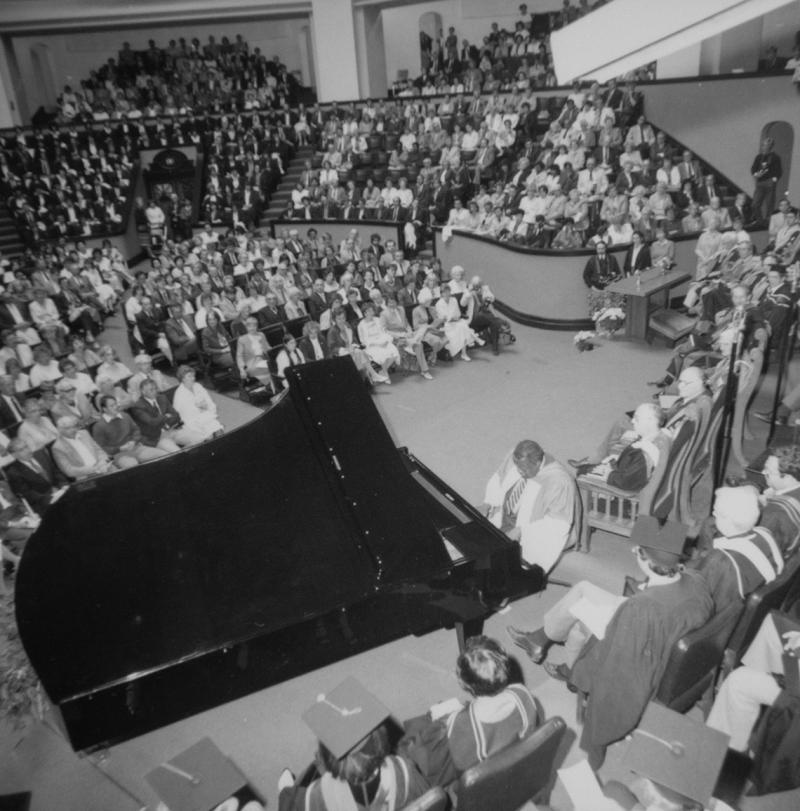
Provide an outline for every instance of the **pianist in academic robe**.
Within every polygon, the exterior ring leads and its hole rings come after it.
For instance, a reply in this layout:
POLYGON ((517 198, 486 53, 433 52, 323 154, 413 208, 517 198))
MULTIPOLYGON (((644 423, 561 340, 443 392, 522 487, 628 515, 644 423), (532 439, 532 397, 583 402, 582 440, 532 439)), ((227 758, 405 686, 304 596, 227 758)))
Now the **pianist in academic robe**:
POLYGON ((523 559, 529 564, 538 564, 547 572, 554 566, 567 544, 574 524, 576 492, 575 482, 566 469, 535 442, 523 439, 510 453, 487 483, 484 499, 488 519, 512 539, 520 541, 523 559))

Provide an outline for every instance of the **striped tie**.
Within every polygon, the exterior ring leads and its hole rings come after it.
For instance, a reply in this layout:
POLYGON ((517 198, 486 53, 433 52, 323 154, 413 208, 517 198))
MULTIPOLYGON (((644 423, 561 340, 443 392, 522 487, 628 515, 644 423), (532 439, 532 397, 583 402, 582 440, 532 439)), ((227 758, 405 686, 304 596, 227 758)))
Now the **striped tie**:
POLYGON ((516 517, 519 503, 526 485, 526 479, 521 477, 506 494, 503 506, 503 524, 509 523, 513 523, 516 517))

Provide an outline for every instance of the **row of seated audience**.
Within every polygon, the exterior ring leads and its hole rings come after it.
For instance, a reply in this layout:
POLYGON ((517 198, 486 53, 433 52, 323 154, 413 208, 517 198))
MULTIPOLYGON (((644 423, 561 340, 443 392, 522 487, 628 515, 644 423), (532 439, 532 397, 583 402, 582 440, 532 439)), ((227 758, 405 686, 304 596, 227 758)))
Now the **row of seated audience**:
MULTIPOLYGON (((296 136, 293 128, 283 123, 277 113, 193 116, 178 122, 168 119, 147 122, 127 121, 85 127, 53 127, 27 134, 18 128, 0 150, 0 191, 26 245, 32 246, 49 239, 97 236, 123 229, 131 198, 134 164, 141 150, 193 145, 201 148, 205 158, 206 190, 201 207, 204 218, 216 224, 242 221, 245 225, 258 224, 263 206, 274 191, 292 155, 296 136)), ((136 199, 135 215, 139 224, 155 229, 165 226, 180 238, 190 237, 195 215, 189 200, 172 193, 146 207, 142 200, 136 199)))
MULTIPOLYGON (((449 27, 446 36, 442 29, 435 38, 420 31, 421 75, 413 79, 400 79, 393 84, 392 92, 395 96, 426 95, 447 92, 471 92, 476 89, 490 92, 518 87, 522 89, 551 87, 556 85, 549 39, 550 32, 570 23, 597 7, 605 4, 606 0, 599 0, 591 5, 587 0, 583 0, 578 7, 565 2, 560 12, 539 13, 529 12, 526 4, 520 4, 513 30, 501 27, 494 21, 479 45, 463 37, 460 41, 455 27, 449 27)), ((653 78, 653 74, 643 70, 635 72, 638 77, 653 78)))
MULTIPOLYGON (((684 299, 685 311, 697 317, 697 323, 687 347, 691 350, 706 348, 713 342, 713 328, 720 313, 730 308, 732 289, 742 284, 751 305, 767 308, 770 335, 782 336, 782 328, 791 309, 787 294, 795 290, 800 252, 800 224, 797 210, 784 198, 769 220, 767 244, 760 255, 738 217, 730 221, 727 230, 720 231, 718 217, 711 217, 695 244, 696 264, 694 278, 684 299)), ((621 266, 616 257, 607 251, 611 242, 597 235, 591 239, 596 254, 587 260, 582 274, 588 290, 589 308, 592 315, 608 307, 621 306, 623 297, 608 291, 608 286, 618 280, 653 267, 667 270, 675 265, 675 246, 663 227, 657 227, 654 241, 648 242, 644 234, 635 230, 621 266)))
POLYGON ((410 262, 391 240, 384 245, 377 234, 363 247, 356 228, 337 247, 327 234, 318 239, 314 228, 302 239, 295 229, 283 230, 277 239, 259 239, 237 230, 221 236, 208 227, 191 242, 167 242, 163 254, 151 260, 150 271, 139 270, 123 309, 135 341, 149 353, 163 353, 170 361, 185 362, 202 354, 214 369, 237 369, 242 379, 256 378, 275 394, 284 385, 287 366, 335 355, 350 354, 368 382, 391 383, 389 372, 395 367, 414 368, 426 379, 433 379, 429 369, 442 357, 469 359, 468 347, 488 341, 497 353, 502 341, 513 341, 508 323, 494 312, 492 291, 477 276, 466 282, 463 268, 455 267, 444 281, 440 263, 410 262))
POLYGON ((577 85, 567 99, 549 99, 545 111, 537 111, 537 97, 517 91, 508 96, 447 96, 439 102, 365 103, 359 112, 333 105, 324 115, 317 155, 306 162, 284 214, 287 219, 389 220, 404 223, 405 247, 413 251, 429 237, 431 225, 443 225, 446 239, 455 229, 537 248, 579 249, 596 235, 612 244, 630 244, 635 230, 651 239, 660 226, 667 232, 697 233, 715 219, 719 228, 728 228, 734 219, 739 230, 773 213, 752 210, 746 195, 726 187, 687 150, 671 145, 663 131, 656 131, 642 115, 642 95, 631 86, 624 94, 612 79, 607 89, 577 85))
POLYGON ((159 47, 153 39, 145 51, 136 52, 124 41, 117 58, 110 58, 80 82, 80 90, 66 85, 58 100, 61 122, 102 121, 116 118, 137 119, 231 110, 273 109, 296 103, 300 93, 299 83, 277 56, 269 60, 258 47, 251 48, 240 33, 232 43, 226 35, 218 41, 212 34, 204 45, 197 38, 170 40, 166 47, 159 47))

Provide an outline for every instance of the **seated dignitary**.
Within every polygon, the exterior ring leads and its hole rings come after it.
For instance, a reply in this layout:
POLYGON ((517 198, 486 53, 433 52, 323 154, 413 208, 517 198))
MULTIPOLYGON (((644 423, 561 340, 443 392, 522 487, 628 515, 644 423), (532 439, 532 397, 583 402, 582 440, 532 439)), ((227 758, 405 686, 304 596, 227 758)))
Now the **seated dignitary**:
POLYGON ((398 811, 427 791, 428 784, 410 761, 403 757, 391 754, 387 722, 390 710, 354 678, 350 677, 327 694, 320 694, 315 703, 302 717, 318 738, 319 745, 315 763, 297 781, 288 769, 284 770, 278 783, 279 795, 279 811, 398 811))
MULTIPOLYGON (((678 398, 665 412, 663 430, 673 439, 685 419, 697 421, 702 398, 708 398, 708 393, 703 372, 699 367, 689 367, 682 370, 677 382, 678 398)), ((634 441, 639 437, 633 427, 632 416, 625 414, 615 423, 598 448, 592 456, 577 460, 569 460, 569 464, 577 468, 587 465, 598 465, 618 448, 634 441)))
POLYGON ((160 449, 171 454, 182 447, 201 443, 204 438, 203 434, 181 426, 181 418, 165 395, 158 393, 155 382, 151 380, 144 380, 140 387, 140 396, 132 406, 129 413, 140 429, 142 444, 160 449))
POLYGON ((636 522, 631 537, 639 565, 646 577, 633 596, 628 598, 610 593, 586 581, 579 582, 545 614, 543 627, 533 632, 525 632, 509 627, 511 637, 535 663, 543 663, 554 644, 565 644, 566 663, 557 665, 546 663, 547 672, 555 678, 570 682, 583 694, 588 696, 581 744, 595 770, 603 763, 606 746, 628 734, 637 724, 645 708, 657 689, 673 644, 686 633, 703 625, 713 615, 714 603, 706 582, 698 572, 684 569, 681 563, 687 528, 675 522, 663 522, 651 516, 642 516, 636 522))
POLYGON ((397 300, 393 297, 389 297, 386 302, 386 306, 380 315, 380 321, 384 329, 392 338, 399 350, 415 356, 421 376, 428 380, 432 380, 424 349, 423 337, 425 330, 417 332, 413 331, 408 322, 404 309, 398 306, 397 300))
POLYGON ((128 414, 121 410, 116 398, 111 395, 103 395, 99 401, 101 416, 92 428, 92 435, 96 442, 113 461, 117 467, 124 468, 134 467, 140 463, 160 458, 166 455, 165 451, 142 444, 141 431, 128 414))
POLYGON ((554 566, 567 544, 573 531, 577 490, 574 480, 564 467, 532 440, 523 440, 516 445, 487 483, 484 498, 487 516, 493 525, 499 528, 512 539, 520 542, 523 561, 531 565, 539 565, 547 572, 554 566))
POLYGON ((107 473, 114 469, 111 459, 94 440, 87 430, 80 428, 78 419, 73 416, 61 416, 56 423, 59 435, 51 447, 52 456, 58 469, 69 479, 80 480, 107 473))
POLYGON ((581 466, 580 470, 603 479, 611 486, 631 492, 639 492, 646 485, 659 461, 669 453, 671 439, 669 435, 662 430, 663 413, 659 406, 652 402, 642 404, 637 407, 632 418, 632 429, 638 437, 625 446, 618 452, 612 453, 595 466, 581 466))
POLYGON ((13 492, 20 498, 25 500, 33 510, 42 515, 50 504, 59 497, 66 482, 62 474, 55 468, 46 451, 34 452, 28 444, 18 436, 9 443, 8 450, 15 460, 5 468, 6 477, 13 492))
MULTIPOLYGON (((751 744, 751 734, 763 707, 775 704, 784 689, 796 689, 800 679, 800 636, 796 622, 777 612, 772 612, 764 620, 756 635, 742 658, 742 665, 730 673, 720 687, 706 721, 707 725, 730 736, 729 748, 741 752, 748 752, 751 744)), ((799 783, 797 771, 794 767, 794 780, 799 783)))
POLYGON ((196 374, 194 369, 186 364, 178 367, 176 374, 180 383, 175 392, 172 405, 179 415, 183 423, 184 428, 200 436, 205 440, 223 433, 224 428, 217 418, 217 409, 215 404, 204 387, 196 381, 196 374))
POLYGON ((697 555, 690 565, 702 574, 709 586, 717 612, 734 602, 744 599, 763 584, 771 582, 783 571, 784 561, 779 548, 770 531, 758 525, 760 508, 756 489, 748 485, 740 487, 720 487, 716 491, 712 518, 704 522, 697 540, 697 555))
POLYGON ((794 445, 771 449, 763 467, 763 472, 767 486, 761 497, 762 511, 760 526, 771 533, 785 560, 795 552, 800 544, 800 447, 794 445))
POLYGON ((532 733, 541 721, 535 700, 524 684, 512 683, 512 663, 507 653, 496 640, 483 636, 468 638, 464 651, 458 657, 456 668, 459 684, 471 698, 466 705, 454 698, 436 705, 424 716, 405 722, 406 733, 397 750, 413 761, 430 784, 446 785, 456 779, 462 772, 532 733))

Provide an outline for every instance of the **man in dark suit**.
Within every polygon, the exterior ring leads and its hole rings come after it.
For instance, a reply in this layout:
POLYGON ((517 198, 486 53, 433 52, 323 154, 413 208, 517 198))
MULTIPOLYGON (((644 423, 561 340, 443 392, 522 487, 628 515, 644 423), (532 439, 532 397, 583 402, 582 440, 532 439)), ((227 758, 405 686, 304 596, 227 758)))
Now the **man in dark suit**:
POLYGON ((17 397, 15 391, 13 378, 7 375, 2 375, 0 378, 0 429, 4 429, 21 422, 24 418, 24 412, 21 403, 17 397))
POLYGON ((306 308, 313 321, 319 323, 321 316, 330 306, 329 300, 324 290, 324 283, 322 279, 317 279, 313 282, 312 291, 306 302, 306 308))
POLYGON ((30 326, 31 323, 27 304, 10 293, 6 292, 0 296, 0 330, 15 329, 21 326, 30 326))
POLYGON ((147 352, 153 354, 160 351, 158 344, 159 336, 164 333, 166 317, 161 307, 156 307, 149 295, 141 298, 142 310, 136 317, 136 322, 143 342, 147 352))
POLYGON ((197 353, 197 345, 196 328, 192 317, 184 313, 181 304, 175 304, 170 307, 171 317, 166 321, 164 329, 175 360, 180 362, 184 362, 197 353))
POLYGON ((141 397, 132 405, 129 413, 141 431, 141 443, 149 447, 155 447, 168 453, 177 451, 182 447, 200 443, 205 439, 202 435, 180 426, 180 417, 166 396, 158 392, 154 381, 147 379, 141 383, 141 397))
POLYGON ((305 325, 303 338, 299 342, 298 347, 307 361, 323 360, 331 356, 327 341, 321 337, 319 325, 312 321, 305 325))
POLYGON ((8 449, 15 461, 6 467, 5 472, 12 491, 20 498, 24 498, 30 505, 33 510, 42 515, 58 493, 58 489, 67 483, 63 475, 54 466, 47 451, 43 449, 34 453, 25 440, 17 437, 9 445, 8 449))
POLYGON ((266 307, 259 310, 257 314, 263 326, 274 326, 278 325, 282 322, 287 320, 284 309, 278 302, 277 296, 273 293, 268 293, 265 297, 267 303, 266 307))

